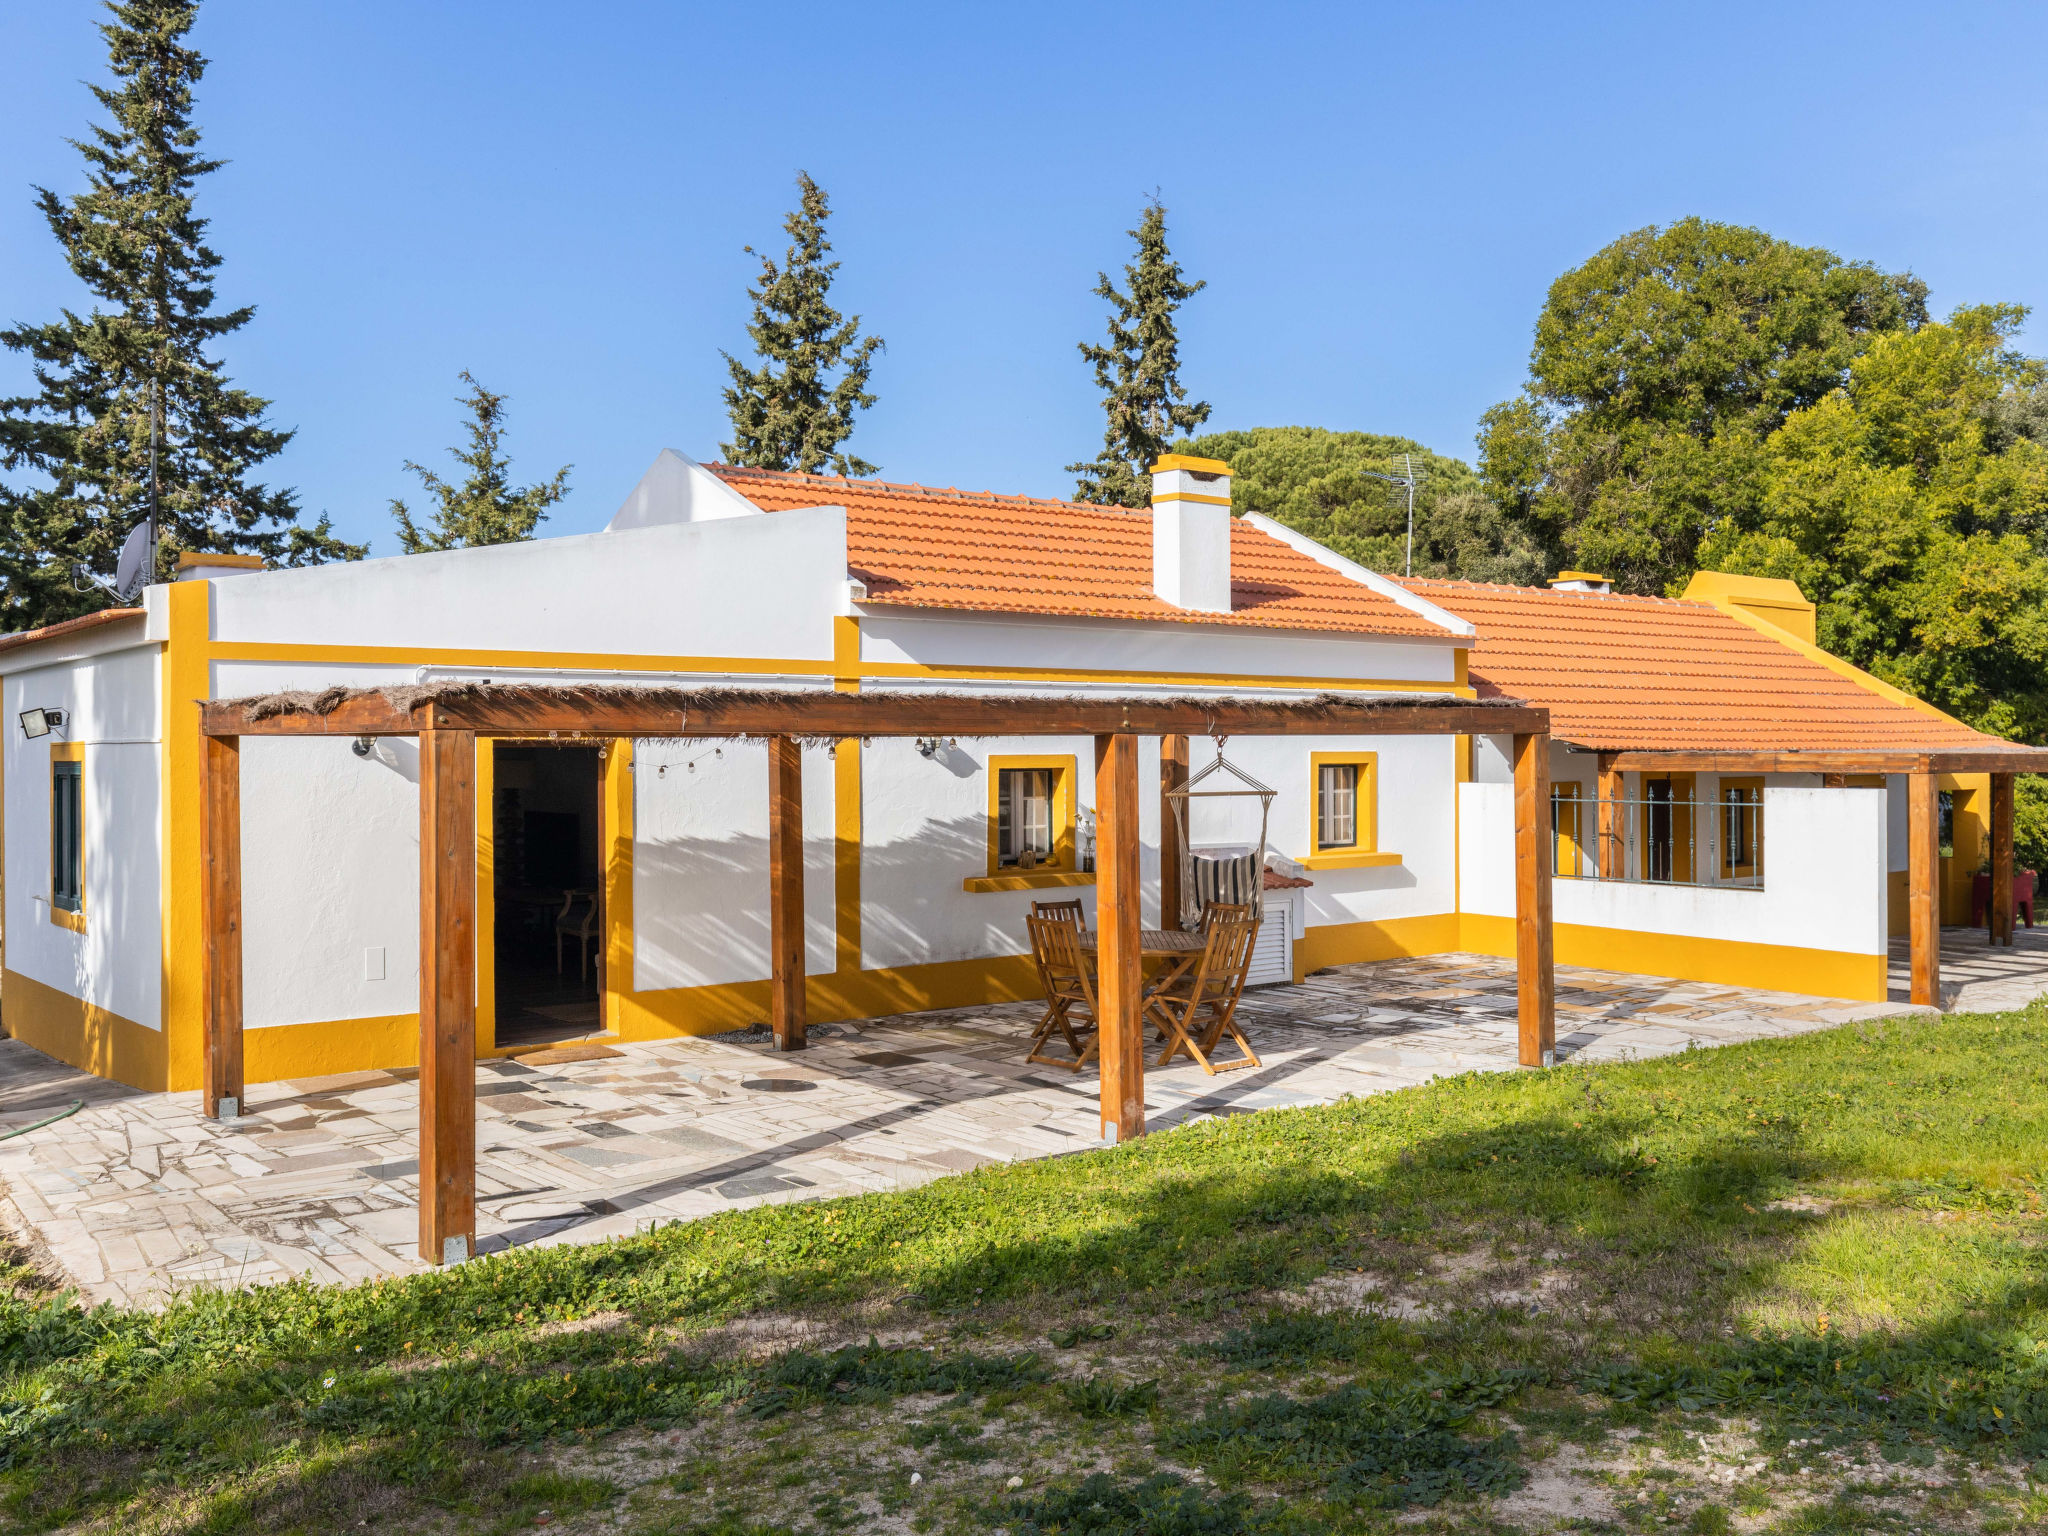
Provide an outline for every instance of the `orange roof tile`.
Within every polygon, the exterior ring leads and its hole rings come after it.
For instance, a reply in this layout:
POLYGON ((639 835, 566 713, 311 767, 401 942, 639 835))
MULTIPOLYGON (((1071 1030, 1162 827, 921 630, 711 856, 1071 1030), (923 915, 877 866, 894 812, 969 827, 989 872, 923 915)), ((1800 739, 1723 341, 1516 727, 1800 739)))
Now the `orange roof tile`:
POLYGON ((841 504, 848 510, 848 563, 876 604, 1065 616, 1155 620, 1454 640, 1451 631, 1238 520, 1231 524, 1233 612, 1218 614, 1176 608, 1153 595, 1150 513, 1080 503, 716 465, 706 467, 766 511, 841 504))
POLYGON ((1481 697, 1509 695, 1550 709, 1553 736, 1595 750, 1775 751, 1854 750, 1966 750, 2009 745, 1929 711, 1897 702, 1702 602, 1415 579, 1402 585, 1477 626, 1479 638, 1470 654, 1470 676, 1481 697))

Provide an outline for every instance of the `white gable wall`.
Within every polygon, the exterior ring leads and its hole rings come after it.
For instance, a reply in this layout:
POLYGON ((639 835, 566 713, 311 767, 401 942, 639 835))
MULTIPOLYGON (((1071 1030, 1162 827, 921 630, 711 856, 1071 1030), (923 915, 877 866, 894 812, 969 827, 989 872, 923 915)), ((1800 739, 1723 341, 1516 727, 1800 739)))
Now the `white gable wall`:
POLYGON ((159 651, 152 645, 7 675, 1 688, 8 881, 5 885, 6 958, 11 970, 151 1029, 161 1026, 161 779, 158 756, 159 651), (57 925, 50 917, 50 747, 58 740, 84 744, 84 934, 57 925), (62 707, 68 720, 62 733, 27 741, 17 723, 20 710, 33 707, 62 707))

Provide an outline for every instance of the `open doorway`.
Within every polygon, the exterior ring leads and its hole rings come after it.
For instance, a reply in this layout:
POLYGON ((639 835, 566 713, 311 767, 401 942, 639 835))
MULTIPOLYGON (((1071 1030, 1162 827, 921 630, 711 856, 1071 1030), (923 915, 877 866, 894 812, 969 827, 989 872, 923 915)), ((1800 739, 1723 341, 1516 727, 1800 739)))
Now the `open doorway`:
POLYGON ((603 983, 603 865, 601 835, 601 748, 504 742, 494 744, 493 874, 496 1046, 537 1045, 595 1034, 602 1028, 600 1001, 603 983))

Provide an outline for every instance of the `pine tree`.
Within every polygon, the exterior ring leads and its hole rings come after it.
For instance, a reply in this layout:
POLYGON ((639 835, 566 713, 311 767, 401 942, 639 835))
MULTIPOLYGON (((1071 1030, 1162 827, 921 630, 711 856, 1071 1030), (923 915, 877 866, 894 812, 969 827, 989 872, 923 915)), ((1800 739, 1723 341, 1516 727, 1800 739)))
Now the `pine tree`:
POLYGON ((0 401, 0 466, 29 475, 29 485, 0 488, 0 623, 10 629, 53 621, 106 605, 105 593, 75 589, 73 565, 111 574, 119 545, 147 510, 152 395, 160 391, 162 414, 160 571, 182 550, 253 553, 294 565, 362 557, 366 548, 335 540, 326 517, 310 529, 300 523, 295 492, 251 482, 251 471, 280 452, 293 435, 265 425, 268 401, 233 386, 207 349, 251 320, 253 307, 217 311, 213 279, 221 258, 205 244, 207 221, 194 213, 193 186, 223 162, 203 156, 191 117, 194 90, 207 61, 183 42, 196 18, 197 0, 109 0, 110 20, 101 24, 116 84, 91 88, 113 120, 74 145, 86 160, 88 190, 68 199, 38 187, 36 204, 96 303, 90 314, 0 330, 0 343, 31 358, 38 393, 0 401))
POLYGON ((448 451, 469 473, 460 485, 452 485, 423 466, 408 460, 403 467, 417 476, 437 502, 430 531, 423 533, 414 523, 405 502, 394 498, 390 507, 399 527, 399 540, 406 554, 528 540, 547 509, 566 497, 569 466, 563 466, 551 481, 513 490, 509 477, 509 457, 500 452, 506 397, 487 390, 466 370, 459 377, 470 386, 470 395, 458 398, 471 412, 469 450, 451 447, 448 451))
POLYGON ((839 450, 853 430, 855 411, 872 407, 877 397, 867 390, 874 353, 885 349, 880 337, 860 337, 860 316, 843 317, 827 300, 838 262, 823 259, 832 248, 824 233, 830 210, 827 197, 807 173, 799 173, 800 203, 783 224, 792 241, 779 268, 773 259, 746 247, 761 263, 759 286, 747 289, 755 308, 748 330, 761 366, 752 369, 724 352, 733 382, 724 392, 735 439, 720 446, 729 464, 817 473, 829 462, 835 474, 858 476, 875 475, 876 466, 839 450))
POLYGON ((1180 381, 1174 310, 1207 285, 1205 281, 1187 283, 1166 242, 1165 208, 1156 199, 1147 205, 1138 228, 1127 232, 1137 245, 1137 263, 1125 266, 1129 294, 1120 293, 1104 272, 1093 292, 1110 303, 1109 346, 1080 343, 1081 354, 1093 364, 1107 419, 1103 449, 1095 460, 1067 466, 1077 476, 1076 499, 1100 504, 1139 507, 1150 503, 1150 466, 1176 440, 1207 421, 1212 407, 1206 402, 1188 403, 1180 381))

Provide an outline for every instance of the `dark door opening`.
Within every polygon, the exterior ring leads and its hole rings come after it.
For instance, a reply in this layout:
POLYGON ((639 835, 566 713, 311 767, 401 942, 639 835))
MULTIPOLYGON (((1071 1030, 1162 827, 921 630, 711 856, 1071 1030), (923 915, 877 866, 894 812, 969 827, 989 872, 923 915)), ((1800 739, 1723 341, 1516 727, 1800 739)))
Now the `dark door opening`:
POLYGON ((498 743, 494 745, 493 874, 496 1046, 537 1045, 600 1033, 603 950, 603 866, 601 836, 601 749, 594 747, 498 743))

